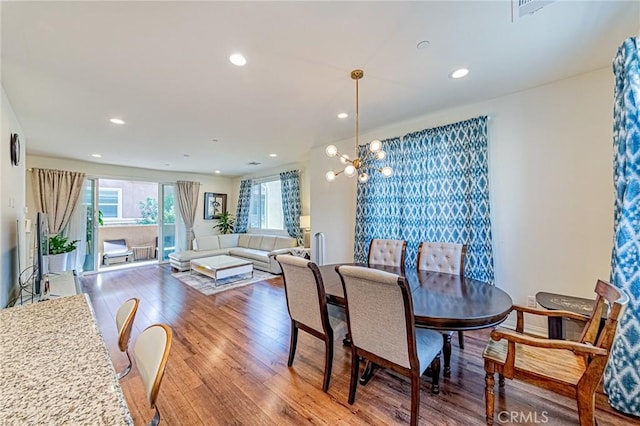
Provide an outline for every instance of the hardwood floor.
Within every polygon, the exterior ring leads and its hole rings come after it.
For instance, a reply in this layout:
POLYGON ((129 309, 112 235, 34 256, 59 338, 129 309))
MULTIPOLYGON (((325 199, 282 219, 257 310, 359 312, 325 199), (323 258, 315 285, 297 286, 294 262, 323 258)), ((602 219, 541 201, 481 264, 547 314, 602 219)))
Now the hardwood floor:
MULTIPOLYGON (((83 290, 90 295, 98 321, 116 370, 126 366, 126 356, 118 350, 114 316, 120 304, 130 297, 140 297, 140 305, 132 333, 131 347, 141 331, 152 323, 163 322, 173 327, 174 339, 158 401, 163 424, 170 425, 296 425, 306 423, 321 424, 380 425, 409 423, 410 387, 407 379, 379 370, 368 385, 358 387, 354 406, 347 405, 349 383, 350 351, 340 343, 343 336, 337 336, 331 382, 328 394, 321 391, 324 365, 324 345, 320 340, 303 332, 299 333, 297 353, 292 368, 287 367, 290 324, 281 277, 206 297, 173 278, 169 266, 147 266, 139 268, 86 276, 81 279, 83 290)), ((484 425, 484 372, 481 354, 490 333, 486 330, 465 332, 465 350, 453 347, 451 377, 440 379, 440 395, 431 395, 429 378, 423 380, 421 396, 420 424, 455 425, 484 425)), ((496 390, 496 424, 514 414, 516 421, 503 423, 577 425, 576 401, 521 383, 507 380, 504 390, 496 390)), ((143 386, 134 363, 133 371, 120 382, 136 425, 146 424, 154 414, 146 402, 143 386)), ((640 424, 638 420, 617 413, 607 404, 605 395, 598 394, 596 417, 599 425, 640 424)))

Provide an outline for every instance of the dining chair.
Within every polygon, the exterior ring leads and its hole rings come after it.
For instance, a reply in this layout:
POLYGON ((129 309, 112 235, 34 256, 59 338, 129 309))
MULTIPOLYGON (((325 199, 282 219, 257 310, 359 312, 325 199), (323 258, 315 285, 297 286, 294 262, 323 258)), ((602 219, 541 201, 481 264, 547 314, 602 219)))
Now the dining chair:
POLYGON ((333 355, 334 331, 340 326, 344 327, 345 322, 336 316, 330 315, 327 305, 323 280, 317 265, 310 261, 301 257, 289 255, 277 255, 276 259, 280 264, 283 274, 284 285, 288 311, 291 319, 291 330, 289 354, 287 366, 292 367, 296 350, 298 331, 300 329, 324 341, 325 347, 325 361, 323 385, 323 391, 327 391, 330 383, 333 355))
POLYGON ((139 298, 131 298, 123 303, 119 308, 116 314, 116 323, 118 334, 118 346, 121 352, 123 352, 127 355, 128 361, 128 366, 117 375, 118 379, 122 379, 124 377, 130 372, 132 365, 132 361, 128 349, 132 328, 139 304, 139 298))
MULTIPOLYGON (((417 269, 420 270, 464 276, 464 261, 466 253, 466 245, 456 243, 434 242, 421 242, 418 249, 417 262, 417 269)), ((443 331, 443 353, 444 363, 443 376, 450 376, 451 343, 452 331, 443 331)), ((460 349, 464 349, 464 337, 462 331, 458 331, 458 339, 460 349)))
POLYGON ((150 408, 155 408, 155 414, 149 425, 156 426, 160 423, 160 413, 156 403, 157 398, 167 362, 172 341, 172 330, 167 324, 154 324, 145 329, 139 336, 134 347, 134 356, 145 390, 147 399, 150 404, 150 408))
POLYGON ((402 240, 382 239, 372 239, 370 243, 368 255, 368 265, 379 265, 399 267, 404 268, 406 246, 407 242, 402 240))
POLYGON ((602 378, 603 372, 609 358, 618 323, 629 300, 626 294, 609 283, 598 280, 595 289, 597 297, 590 317, 563 310, 550 311, 514 305, 513 310, 517 312, 516 331, 500 327, 493 331, 483 354, 486 377, 485 399, 486 403, 486 423, 492 426, 494 414, 494 373, 499 372, 499 386, 504 388, 504 378, 517 379, 577 400, 579 422, 581 426, 594 426, 595 392, 602 378), (563 317, 586 322, 578 342, 541 338, 523 334, 524 324, 524 313, 540 315, 548 317, 563 317), (608 315, 604 328, 598 331, 604 309, 608 304, 608 315))
POLYGON ((358 378, 360 357, 410 378, 411 382, 411 425, 417 425, 419 416, 420 396, 420 377, 430 365, 432 372, 432 393, 439 393, 440 352, 442 344, 441 334, 432 330, 415 328, 412 300, 407 282, 404 277, 384 271, 354 266, 336 266, 336 270, 341 277, 346 303, 347 324, 351 338, 351 375, 348 402, 354 404, 358 378))

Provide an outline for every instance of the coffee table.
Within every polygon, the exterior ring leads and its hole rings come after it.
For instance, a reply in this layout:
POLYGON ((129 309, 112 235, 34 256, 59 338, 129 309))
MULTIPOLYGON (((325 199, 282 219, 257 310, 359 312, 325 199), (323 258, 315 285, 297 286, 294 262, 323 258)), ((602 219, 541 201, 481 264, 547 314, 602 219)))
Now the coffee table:
POLYGON ((217 280, 224 278, 236 276, 250 273, 253 278, 253 263, 250 261, 225 255, 218 256, 215 256, 191 260, 191 273, 196 272, 214 279, 214 285, 217 285, 217 280))

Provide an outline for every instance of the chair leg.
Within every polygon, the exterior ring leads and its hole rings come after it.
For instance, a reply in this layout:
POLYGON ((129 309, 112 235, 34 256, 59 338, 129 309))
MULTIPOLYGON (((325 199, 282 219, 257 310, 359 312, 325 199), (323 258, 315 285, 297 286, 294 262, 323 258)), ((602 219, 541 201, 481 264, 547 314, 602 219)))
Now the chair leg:
POLYGON ((355 400, 356 390, 359 378, 358 376, 359 370, 359 357, 357 356, 355 348, 352 347, 351 366, 350 388, 349 390, 348 403, 353 404, 355 400))
POLYGON ((420 376, 416 373, 412 373, 411 378, 411 417, 410 422, 411 426, 417 426, 419 418, 420 398, 420 376))
POLYGON ((327 393, 331 377, 332 366, 333 354, 333 336, 330 332, 325 338, 325 365, 323 385, 323 391, 327 393))
POLYGON ((443 375, 446 377, 450 377, 451 369, 450 365, 451 357, 451 333, 446 332, 442 334, 443 338, 443 344, 444 366, 444 370, 443 375))
POLYGON ((296 322, 293 320, 291 320, 291 327, 290 348, 287 366, 291 367, 292 366, 295 354, 297 342, 298 332, 298 328, 296 322))
POLYGON ((440 354, 438 354, 432 361, 430 365, 432 373, 432 389, 431 389, 433 394, 439 394, 439 385, 440 367, 441 369, 440 362, 440 354))
POLYGON ((489 362, 485 361, 485 369, 486 373, 485 380, 486 384, 485 389, 486 411, 486 424, 492 426, 494 421, 494 382, 495 384, 494 375, 495 370, 493 364, 489 362))
POLYGON ((117 376, 118 379, 121 379, 127 375, 131 370, 132 365, 132 361, 127 348, 125 351, 126 354, 128 359, 128 365, 124 370, 120 372, 117 376))
POLYGON ((458 335, 459 347, 460 349, 464 349, 464 338, 463 331, 458 331, 458 335))
POLYGON ((505 378, 503 374, 499 373, 499 387, 502 388, 505 386, 505 378))
POLYGON ((589 397, 589 393, 582 394, 578 388, 577 402, 578 408, 579 422, 580 426, 591 426, 596 425, 594 416, 595 396, 595 389, 591 392, 589 397))

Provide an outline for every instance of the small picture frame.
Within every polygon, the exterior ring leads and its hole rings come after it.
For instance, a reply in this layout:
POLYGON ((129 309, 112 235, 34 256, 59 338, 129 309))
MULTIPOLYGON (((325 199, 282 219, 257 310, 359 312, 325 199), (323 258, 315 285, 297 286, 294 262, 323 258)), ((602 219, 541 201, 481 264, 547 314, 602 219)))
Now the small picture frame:
POLYGON ((204 195, 204 220, 208 220, 219 219, 221 214, 227 211, 227 194, 221 194, 217 193, 205 192, 204 195))

